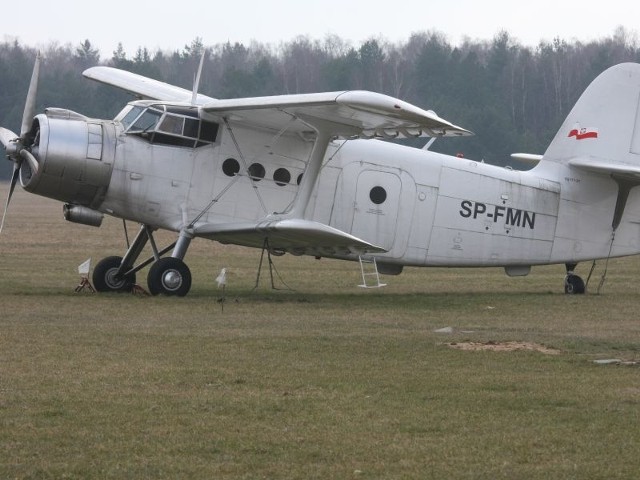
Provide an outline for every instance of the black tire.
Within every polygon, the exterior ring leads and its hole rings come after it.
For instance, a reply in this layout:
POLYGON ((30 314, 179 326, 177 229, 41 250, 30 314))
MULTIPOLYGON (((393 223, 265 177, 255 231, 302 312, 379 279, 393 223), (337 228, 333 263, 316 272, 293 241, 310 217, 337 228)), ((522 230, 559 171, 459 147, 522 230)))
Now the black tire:
POLYGON ((577 275, 569 274, 565 279, 565 294, 585 294, 585 286, 584 282, 581 277, 577 275))
POLYGON ((153 295, 184 296, 189 292, 191 285, 191 274, 189 269, 183 261, 177 258, 169 257, 158 259, 150 268, 147 279, 149 292, 153 295))
POLYGON ((116 278, 115 274, 119 268, 122 261, 122 257, 116 256, 111 256, 103 259, 95 266, 92 277, 95 289, 99 292, 131 292, 136 282, 136 275, 132 274, 121 278, 116 278))

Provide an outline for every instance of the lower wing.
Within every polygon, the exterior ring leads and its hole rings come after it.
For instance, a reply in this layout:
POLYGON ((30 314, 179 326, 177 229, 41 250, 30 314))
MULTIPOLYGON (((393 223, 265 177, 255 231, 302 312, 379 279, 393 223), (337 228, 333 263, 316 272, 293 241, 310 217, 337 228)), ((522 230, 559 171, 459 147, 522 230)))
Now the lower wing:
POLYGON ((290 253, 296 255, 313 255, 317 256, 338 255, 358 255, 385 252, 386 250, 347 233, 324 224, 317 222, 295 218, 288 219, 269 219, 256 223, 209 224, 195 225, 194 230, 194 235, 216 240, 220 242, 260 248, 265 247, 274 252, 290 253))

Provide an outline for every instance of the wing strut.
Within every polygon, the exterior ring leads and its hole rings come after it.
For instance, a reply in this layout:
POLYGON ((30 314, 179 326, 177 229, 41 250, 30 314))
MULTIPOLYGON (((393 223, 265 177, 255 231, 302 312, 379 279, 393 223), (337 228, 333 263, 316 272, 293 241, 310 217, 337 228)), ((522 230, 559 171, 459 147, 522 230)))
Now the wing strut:
POLYGON ((322 120, 305 116, 300 118, 306 123, 316 130, 317 135, 307 166, 305 170, 296 196, 289 211, 285 215, 286 217, 303 219, 308 206, 311 195, 316 185, 320 170, 330 142, 332 137, 330 123, 322 120))

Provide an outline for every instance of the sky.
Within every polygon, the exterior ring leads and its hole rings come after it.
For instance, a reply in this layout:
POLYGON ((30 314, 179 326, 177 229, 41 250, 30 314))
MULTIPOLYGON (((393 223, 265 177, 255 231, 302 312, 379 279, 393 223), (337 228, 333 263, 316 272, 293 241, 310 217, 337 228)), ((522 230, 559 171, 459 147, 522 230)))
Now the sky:
POLYGON ((640 28, 640 2, 625 0, 594 1, 590 0, 559 1, 537 0, 533 2, 452 0, 402 0, 396 1, 326 0, 316 1, 294 0, 229 0, 222 2, 214 0, 110 0, 99 2, 84 0, 30 0, 25 15, 16 15, 11 22, 5 21, 0 29, 0 42, 17 39, 22 44, 34 47, 45 46, 53 42, 76 46, 87 38, 99 50, 103 59, 110 58, 120 41, 129 57, 133 57, 138 47, 146 47, 152 52, 181 50, 199 36, 207 46, 227 42, 248 44, 253 40, 274 45, 289 41, 300 35, 320 40, 333 33, 357 46, 371 38, 380 38, 393 42, 405 42, 413 32, 436 30, 445 34, 451 43, 459 44, 466 38, 473 40, 490 40, 501 30, 506 30, 523 45, 535 46, 542 40, 562 39, 584 41, 611 37, 618 26, 623 26, 634 39, 640 28))

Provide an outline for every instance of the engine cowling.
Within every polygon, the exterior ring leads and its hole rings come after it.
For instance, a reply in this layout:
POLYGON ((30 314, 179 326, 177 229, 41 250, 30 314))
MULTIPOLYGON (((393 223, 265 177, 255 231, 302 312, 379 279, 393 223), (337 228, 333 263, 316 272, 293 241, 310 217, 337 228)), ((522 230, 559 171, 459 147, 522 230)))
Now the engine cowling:
POLYGON ((23 188, 29 192, 72 204, 84 206, 95 209, 102 203, 110 182, 115 154, 115 127, 113 122, 90 119, 73 111, 58 109, 47 109, 45 113, 35 116, 30 134, 34 140, 30 150, 38 162, 38 171, 34 174, 27 162, 23 162, 20 173, 20 181, 23 188))

